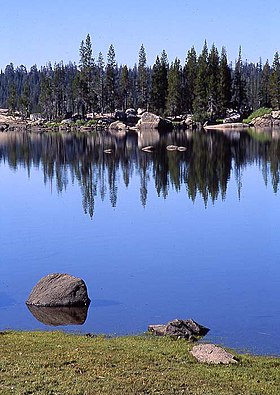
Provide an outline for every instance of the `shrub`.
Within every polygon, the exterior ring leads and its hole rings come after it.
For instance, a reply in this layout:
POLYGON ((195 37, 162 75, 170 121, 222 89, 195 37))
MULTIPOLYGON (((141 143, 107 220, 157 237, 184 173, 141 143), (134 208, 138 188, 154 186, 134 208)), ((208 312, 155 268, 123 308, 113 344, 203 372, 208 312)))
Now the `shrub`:
POLYGON ((75 123, 76 126, 84 126, 86 122, 87 121, 81 120, 77 120, 75 123))
POLYGON ((266 114, 270 114, 272 110, 272 108, 261 107, 249 115, 248 118, 244 119, 243 122, 248 124, 255 118, 260 117, 266 114))
POLYGON ((54 122, 47 122, 45 125, 50 128, 55 128, 60 126, 60 123, 54 122))
POLYGON ((210 114, 207 112, 197 112, 195 113, 194 113, 193 117, 193 121, 195 122, 199 122, 203 123, 209 120, 210 118, 210 114))
POLYGON ((97 124, 97 120, 93 119, 91 120, 90 120, 86 122, 86 126, 95 126, 97 124))

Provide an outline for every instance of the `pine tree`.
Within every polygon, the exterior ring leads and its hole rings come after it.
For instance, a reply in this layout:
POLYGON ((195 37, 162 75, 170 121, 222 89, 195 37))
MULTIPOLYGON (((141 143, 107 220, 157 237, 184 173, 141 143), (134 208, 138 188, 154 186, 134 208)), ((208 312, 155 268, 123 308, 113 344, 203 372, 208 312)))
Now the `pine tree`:
POLYGON ((171 63, 170 69, 168 75, 168 82, 167 105, 167 114, 174 116, 180 114, 181 110, 181 98, 182 76, 182 72, 179 58, 175 58, 174 62, 171 63))
POLYGON ((46 73, 42 73, 41 83, 40 88, 40 97, 39 101, 42 113, 48 119, 46 120, 50 120, 54 119, 54 108, 53 87, 52 80, 46 73))
POLYGON ((30 89, 30 113, 35 112, 35 113, 40 111, 39 101, 40 93, 40 73, 36 65, 32 65, 30 69, 28 76, 29 85, 30 89))
POLYGON ((105 76, 104 67, 105 65, 103 56, 101 52, 99 52, 97 63, 96 83, 96 91, 97 95, 98 107, 99 111, 104 112, 105 88, 105 76))
POLYGON ((90 74, 92 70, 92 68, 94 64, 93 52, 92 47, 91 38, 89 34, 87 34, 85 41, 83 39, 80 46, 80 68, 81 70, 89 73, 90 74))
POLYGON ((208 51, 207 42, 205 41, 202 52, 199 56, 198 60, 197 75, 195 86, 195 98, 193 106, 195 115, 198 120, 203 121, 207 119, 208 115, 207 116, 208 102, 208 80, 207 75, 208 77, 208 51))
POLYGON ((167 79, 169 68, 169 63, 167 54, 165 50, 163 48, 163 50, 160 57, 161 67, 161 86, 163 98, 161 99, 164 101, 163 104, 163 109, 165 109, 166 105, 166 99, 168 88, 168 77, 167 79))
POLYGON ((94 91, 94 61, 91 40, 90 35, 88 34, 85 41, 82 40, 80 47, 80 72, 79 85, 80 95, 82 102, 82 114, 84 118, 87 112, 91 112, 96 104, 96 95, 94 91))
POLYGON ((120 94, 121 106, 123 110, 123 111, 128 108, 128 101, 129 83, 129 77, 127 64, 122 67, 121 73, 120 86, 120 94))
POLYGON ((30 98, 30 87, 28 81, 26 80, 23 87, 23 91, 21 97, 20 95, 19 104, 20 110, 24 118, 28 117, 30 114, 30 109, 31 105, 30 98))
POLYGON ((143 44, 142 44, 139 51, 138 64, 138 106, 147 109, 148 101, 148 83, 147 76, 148 78, 147 69, 147 61, 145 49, 143 44))
POLYGON ((167 77, 168 71, 168 62, 167 55, 165 51, 163 51, 160 58, 157 56, 155 63, 152 70, 151 98, 151 105, 153 110, 158 114, 163 115, 165 111, 166 105, 166 99, 168 87, 168 81, 167 77))
POLYGON ((210 51, 208 59, 208 87, 207 91, 208 101, 208 106, 207 110, 209 113, 211 118, 214 118, 218 112, 219 100, 219 80, 220 74, 219 61, 220 63, 218 51, 214 44, 213 44, 210 51))
POLYGON ((8 94, 7 103, 8 109, 10 114, 14 113, 17 107, 17 93, 16 86, 14 82, 11 82, 8 88, 8 94))
POLYGON ((225 47, 222 47, 220 61, 220 65, 219 88, 219 112, 221 117, 225 117, 227 109, 229 109, 230 105, 231 97, 231 71, 227 61, 227 55, 225 47))
POLYGON ((53 87, 54 91, 53 93, 54 97, 55 115, 55 119, 56 119, 66 113, 65 87, 65 71, 64 67, 63 62, 54 65, 53 87))
POLYGON ((183 71, 183 90, 182 94, 183 106, 183 111, 187 113, 193 113, 193 105, 195 97, 195 83, 197 76, 197 56, 194 46, 188 51, 183 71))
POLYGON ((254 111, 260 107, 260 83, 262 67, 261 60, 260 58, 260 62, 256 64, 256 65, 252 63, 248 64, 247 61, 243 66, 243 71, 242 73, 246 82, 246 91, 247 105, 250 112, 254 111))
POLYGON ((277 51, 274 56, 274 58, 272 66, 272 70, 270 80, 270 95, 272 108, 275 110, 279 110, 280 108, 280 59, 279 54, 277 51))
POLYGON ((241 53, 241 46, 239 49, 239 53, 237 62, 236 62, 234 71, 232 87, 232 104, 233 108, 242 114, 246 109, 246 87, 243 75, 243 69, 241 53))
POLYGON ((78 71, 77 66, 69 62, 68 64, 64 66, 65 79, 64 84, 65 84, 64 88, 65 90, 64 95, 65 93, 65 99, 64 97, 65 103, 66 113, 73 113, 78 112, 75 104, 76 102, 75 92, 74 87, 74 83, 75 79, 78 74, 78 71))
POLYGON ((111 112, 115 110, 116 94, 116 83, 117 67, 115 57, 115 53, 114 46, 111 44, 109 48, 107 56, 106 75, 106 104, 109 111, 111 111, 111 112))
POLYGON ((163 98, 161 88, 161 63, 159 57, 157 56, 155 63, 153 66, 152 71, 152 79, 151 100, 151 106, 152 110, 159 114, 161 114, 164 110, 163 106, 161 102, 163 98))
POLYGON ((260 90, 260 106, 269 108, 271 106, 270 93, 270 79, 271 71, 270 66, 268 60, 267 60, 263 68, 261 73, 260 90))

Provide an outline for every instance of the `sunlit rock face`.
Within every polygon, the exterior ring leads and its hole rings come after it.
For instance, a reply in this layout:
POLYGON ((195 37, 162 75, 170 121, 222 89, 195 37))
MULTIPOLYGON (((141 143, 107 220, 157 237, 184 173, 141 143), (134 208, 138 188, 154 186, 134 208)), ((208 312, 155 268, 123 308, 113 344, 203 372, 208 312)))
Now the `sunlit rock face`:
POLYGON ((27 305, 44 306, 85 306, 89 305, 90 301, 89 297, 88 297, 86 285, 82 279, 66 274, 54 273, 56 274, 50 274, 42 278, 35 286, 32 290, 26 302, 27 305))

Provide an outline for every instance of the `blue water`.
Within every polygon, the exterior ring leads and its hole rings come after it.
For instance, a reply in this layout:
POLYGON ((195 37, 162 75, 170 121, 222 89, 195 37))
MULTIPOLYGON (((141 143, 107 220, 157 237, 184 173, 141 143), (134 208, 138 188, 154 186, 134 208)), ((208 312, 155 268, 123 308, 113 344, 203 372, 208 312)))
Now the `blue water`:
POLYGON ((279 238, 280 208, 277 176, 280 159, 280 139, 260 140, 246 132, 233 141, 229 136, 202 133, 201 138, 194 134, 161 136, 155 143, 156 151, 152 153, 141 152, 140 137, 121 138, 85 135, 76 140, 75 135, 62 136, 28 134, 24 137, 20 134, 0 133, 0 329, 54 329, 37 321, 25 306, 25 302, 32 288, 41 277, 49 273, 64 272, 83 278, 87 285, 91 302, 86 322, 81 326, 61 327, 72 331, 117 334, 140 333, 146 331, 148 324, 164 323, 175 318, 191 318, 211 329, 205 340, 256 353, 280 355, 280 257, 279 238), (90 196, 94 198, 94 208, 85 203, 85 188, 89 181, 99 180, 92 188, 90 196), (169 143, 187 146, 186 153, 167 152, 165 147, 169 143), (189 192, 195 181, 206 184, 206 189, 197 188, 195 196, 189 192), (103 154, 103 148, 112 147, 116 150, 110 155, 103 154), (46 163, 55 170, 46 175, 46 163), (77 166, 82 168, 82 179, 77 174, 77 166), (205 153, 205 145, 213 147, 205 153), (192 181, 186 177, 194 173, 192 181), (155 180, 164 173, 160 182, 155 180))

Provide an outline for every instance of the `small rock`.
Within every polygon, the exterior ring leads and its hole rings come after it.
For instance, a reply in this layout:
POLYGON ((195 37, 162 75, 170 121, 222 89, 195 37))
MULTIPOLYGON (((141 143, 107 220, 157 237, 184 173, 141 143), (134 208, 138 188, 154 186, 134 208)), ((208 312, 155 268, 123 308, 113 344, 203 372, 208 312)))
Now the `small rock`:
POLYGON ((165 148, 169 151, 176 151, 178 148, 178 146, 174 145, 169 145, 165 148))
POLYGON ((154 325, 149 325, 148 327, 148 331, 153 333, 154 334, 158 336, 164 336, 166 333, 166 329, 167 325, 161 324, 158 324, 154 325))
POLYGON ((137 115, 140 116, 146 112, 146 110, 141 108, 138 108, 137 111, 137 115))
POLYGON ((158 325, 149 325, 148 330, 156 335, 161 336, 165 335, 177 338, 184 338, 190 340, 196 340, 200 337, 205 335, 208 333, 209 329, 197 323, 193 319, 183 320, 176 319, 176 320, 171 321, 165 325, 162 324, 158 325))
POLYGON ((238 362, 234 355, 233 355, 222 348, 212 344, 200 344, 195 346, 194 346, 190 353, 200 362, 210 363, 215 364, 223 364, 236 363, 238 362))

